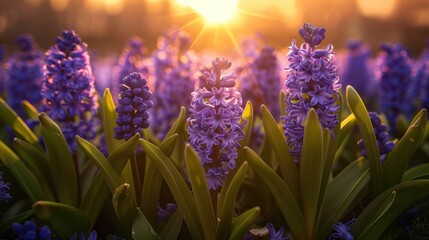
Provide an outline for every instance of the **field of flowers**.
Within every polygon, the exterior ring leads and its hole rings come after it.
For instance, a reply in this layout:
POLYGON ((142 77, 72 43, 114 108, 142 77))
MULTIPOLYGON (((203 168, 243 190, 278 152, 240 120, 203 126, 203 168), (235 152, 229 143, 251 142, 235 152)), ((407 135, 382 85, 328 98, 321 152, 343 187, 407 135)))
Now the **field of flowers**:
POLYGON ((301 38, 292 41, 285 51, 251 39, 241 43, 241 55, 215 56, 209 53, 196 53, 191 49, 192 37, 178 28, 167 29, 158 39, 156 49, 149 51, 140 37, 135 36, 130 39, 120 56, 98 57, 74 30, 64 30, 49 49, 43 52, 30 35, 23 34, 16 39, 17 51, 0 50, 0 239, 268 239, 429 239, 429 222, 425 221, 429 211, 429 132, 426 109, 429 104, 429 48, 413 59, 401 44, 384 43, 373 55, 365 43, 355 40, 348 42, 346 50, 337 52, 332 45, 323 41, 330 30, 305 23, 298 31, 301 38))

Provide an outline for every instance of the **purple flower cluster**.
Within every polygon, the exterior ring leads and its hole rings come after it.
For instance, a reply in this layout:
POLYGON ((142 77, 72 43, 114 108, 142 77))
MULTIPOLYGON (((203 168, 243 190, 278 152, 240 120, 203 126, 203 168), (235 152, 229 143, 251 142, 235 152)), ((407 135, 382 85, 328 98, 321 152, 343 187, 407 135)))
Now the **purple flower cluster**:
POLYGON ((114 137, 118 139, 123 139, 127 140, 137 133, 142 134, 142 129, 149 127, 149 116, 148 109, 152 107, 153 103, 150 99, 152 94, 149 90, 146 79, 142 78, 140 73, 135 72, 124 77, 119 87, 120 91, 119 105, 114 109, 118 114, 116 121, 117 126, 114 129, 114 137))
POLYGON ((168 131, 179 114, 181 106, 188 106, 191 100, 190 93, 194 90, 195 82, 193 75, 195 71, 192 57, 188 50, 191 44, 191 39, 186 33, 177 29, 171 29, 158 39, 158 44, 157 49, 153 55, 154 77, 155 77, 154 88, 154 105, 151 116, 157 124, 151 127, 153 131, 159 138, 163 138, 168 131))
POLYGON ((371 55, 369 47, 362 42, 357 40, 348 42, 347 47, 347 56, 346 56, 344 69, 341 72, 341 79, 342 85, 349 85, 353 86, 360 95, 366 99, 368 99, 371 91, 375 90, 374 83, 374 77, 369 67, 369 63, 371 55))
POLYGON ((43 102, 42 110, 46 112, 52 119, 59 123, 68 144, 72 153, 76 153, 77 145, 74 137, 78 135, 86 139, 93 139, 96 135, 95 127, 98 122, 94 117, 98 109, 97 97, 94 85, 94 80, 91 69, 87 46, 74 31, 68 30, 62 32, 62 38, 58 37, 54 46, 46 52, 46 60, 45 71, 42 86, 42 92, 43 102))
MULTIPOLYGON (((380 118, 378 114, 374 112, 370 112, 369 115, 374 129, 375 137, 376 135, 377 144, 380 154, 380 158, 383 164, 386 157, 386 154, 392 151, 395 145, 395 143, 394 142, 389 140, 389 132, 388 134, 387 129, 386 125, 382 123, 380 118)), ((363 139, 358 140, 358 145, 361 149, 361 155, 366 158, 367 156, 367 152, 364 143, 363 139)))
POLYGON ((206 87, 200 89, 196 89, 192 94, 192 99, 187 131, 189 135, 189 142, 193 148, 197 151, 201 159, 206 172, 209 188, 213 190, 216 190, 223 186, 225 176, 227 175, 229 170, 235 168, 235 159, 237 156, 237 148, 240 147, 239 141, 243 139, 244 135, 242 117, 242 101, 240 93, 236 91, 235 87, 236 81, 236 75, 232 73, 225 74, 224 72, 230 68, 231 62, 224 59, 215 58, 212 62, 212 70, 204 73, 206 87))
POLYGON ((3 180, 3 172, 0 172, 0 201, 7 202, 11 199, 12 199, 12 196, 10 194, 10 183, 6 182, 6 184, 3 180))
POLYGON ((396 119, 399 114, 403 114, 408 118, 410 118, 413 108, 411 97, 409 93, 412 80, 412 64, 407 51, 399 44, 394 45, 390 44, 383 44, 381 47, 383 54, 381 58, 382 62, 380 68, 380 91, 379 98, 380 110, 385 114, 389 124, 389 129, 391 133, 395 134, 395 125, 396 119))
POLYGON ((12 229, 14 233, 18 235, 17 239, 24 240, 51 240, 51 232, 50 228, 46 225, 38 229, 38 228, 35 223, 31 221, 27 221, 23 224, 17 223, 12 224, 12 229))
POLYGON ((249 71, 241 79, 239 88, 243 98, 243 102, 247 102, 249 100, 253 103, 256 113, 260 114, 260 105, 265 104, 276 120, 280 118, 280 112, 278 102, 279 93, 281 88, 280 74, 278 70, 278 63, 276 53, 273 48, 267 46, 262 48, 259 54, 249 63, 249 71))
POLYGON ((333 63, 333 58, 334 54, 332 45, 328 45, 327 49, 323 50, 316 50, 315 47, 323 40, 325 31, 323 27, 320 29, 307 24, 299 31, 301 37, 306 41, 299 49, 293 40, 287 56, 290 65, 285 69, 289 72, 285 83, 286 87, 286 115, 282 117, 284 124, 283 126, 290 150, 296 161, 299 161, 301 153, 303 141, 304 129, 303 125, 308 112, 312 107, 318 115, 322 128, 328 128, 331 132, 338 123, 337 116, 339 106, 336 103, 338 96, 338 91, 341 85, 337 84, 339 78, 336 73, 336 67, 333 63))
POLYGON ((413 71, 413 75, 410 93, 411 97, 417 100, 417 108, 424 108, 429 109, 429 48, 427 48, 418 60, 412 65, 414 66, 413 71))
POLYGON ((251 229, 248 233, 243 239, 244 240, 255 240, 259 239, 280 240, 288 240, 289 238, 284 236, 285 230, 284 226, 280 228, 279 231, 276 231, 275 226, 271 223, 267 223, 265 227, 258 229, 251 229))
POLYGON ((43 75, 43 56, 41 51, 37 49, 37 47, 31 35, 21 35, 15 40, 19 48, 19 52, 11 57, 7 65, 7 74, 5 82, 6 86, 7 101, 10 106, 22 117, 24 113, 22 106, 22 101, 26 100, 34 105, 38 105, 41 100, 41 96, 40 92, 43 75))
POLYGON ((5 79, 5 68, 4 64, 6 56, 6 50, 4 46, 2 45, 0 45, 0 96, 2 95, 4 87, 5 79))
POLYGON ((354 238, 352 234, 351 233, 351 227, 350 225, 356 220, 354 217, 353 219, 346 223, 339 222, 333 225, 334 232, 329 235, 329 240, 353 240, 354 238))
POLYGON ((158 224, 162 224, 167 222, 168 220, 176 210, 177 209, 177 205, 174 203, 167 203, 165 208, 163 208, 158 205, 157 210, 157 218, 156 220, 158 224))
POLYGON ((94 231, 92 231, 88 237, 89 238, 86 238, 86 234, 84 233, 79 233, 81 234, 75 233, 74 233, 70 239, 71 240, 97 240, 97 233, 95 229, 94 231))

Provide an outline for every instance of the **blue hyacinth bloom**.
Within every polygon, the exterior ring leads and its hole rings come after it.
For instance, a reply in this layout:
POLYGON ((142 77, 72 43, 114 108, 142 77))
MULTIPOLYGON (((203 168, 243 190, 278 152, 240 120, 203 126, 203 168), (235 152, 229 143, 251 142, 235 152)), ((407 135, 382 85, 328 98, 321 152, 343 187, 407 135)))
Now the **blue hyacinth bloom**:
POLYGON ((7 202, 11 199, 12 199, 12 196, 10 194, 10 183, 6 182, 4 182, 3 177, 3 172, 0 172, 0 201, 7 202))
POLYGON ((166 208, 163 208, 158 205, 157 210, 157 216, 156 220, 158 224, 162 224, 168 221, 168 220, 176 210, 177 209, 177 205, 174 203, 167 203, 165 207, 166 208))
POLYGON ((4 46, 2 45, 0 45, 0 97, 3 93, 6 76, 5 65, 4 63, 6 58, 6 50, 4 46))
POLYGON ((19 48, 19 52, 10 58, 7 65, 7 73, 5 82, 7 101, 11 108, 14 109, 22 118, 24 113, 22 106, 22 101, 25 99, 37 107, 41 100, 41 96, 40 92, 43 75, 43 56, 41 51, 37 49, 37 47, 31 35, 21 35, 15 40, 19 48))
POLYGON ((87 50, 87 46, 73 30, 67 30, 62 32, 62 37, 56 38, 56 44, 46 52, 46 62, 44 76, 42 84, 42 111, 46 112, 49 116, 59 124, 72 153, 76 153, 77 147, 75 140, 76 135, 89 140, 95 138, 98 121, 95 117, 98 109, 97 97, 94 85, 94 79, 87 50))
POLYGON ((351 233, 351 226, 350 226, 356 219, 353 218, 353 219, 346 223, 339 222, 333 225, 334 232, 329 235, 329 240, 353 240, 354 238, 352 234, 351 233))
POLYGON ((17 239, 22 240, 51 240, 51 232, 50 228, 46 225, 39 228, 36 225, 36 224, 31 221, 27 221, 23 224, 17 223, 13 223, 12 228, 13 232, 18 235, 17 239))
POLYGON ((251 101, 255 109, 255 114, 260 115, 260 107, 262 104, 266 105, 275 119, 279 119, 280 115, 280 110, 278 104, 278 100, 281 87, 281 83, 278 63, 276 53, 273 48, 267 46, 262 48, 259 54, 248 64, 249 68, 246 73, 241 78, 239 90, 242 95, 243 102, 251 101))
POLYGON ((413 111, 413 106, 411 97, 409 92, 412 81, 412 64, 408 52, 399 44, 394 45, 390 44, 383 44, 381 47, 382 51, 380 71, 380 86, 379 97, 380 111, 385 114, 390 127, 388 128, 392 134, 395 134, 395 122, 399 114, 404 114, 406 118, 410 118, 413 111))
POLYGON ((240 93, 235 90, 236 78, 235 73, 224 73, 231 67, 231 62, 224 59, 215 58, 212 63, 212 70, 204 72, 206 87, 200 89, 196 89, 192 94, 192 99, 187 131, 189 135, 189 143, 199 155, 206 172, 209 189, 216 190, 223 186, 224 180, 229 170, 235 168, 235 159, 237 156, 237 148, 240 147, 239 141, 243 139, 244 136, 242 116, 242 101, 240 93))
MULTIPOLYGON (((389 133, 387 132, 387 128, 385 124, 382 123, 380 118, 378 114, 374 112, 369 112, 369 116, 371 120, 376 138, 377 144, 379 151, 380 155, 380 159, 382 163, 383 164, 387 154, 392 151, 395 145, 395 143, 394 142, 389 140, 389 133)), ((361 149, 361 155, 366 158, 367 156, 367 152, 364 143, 363 139, 358 140, 358 145, 361 149)))
POLYGON ((353 86, 358 93, 365 99, 369 99, 370 95, 374 88, 375 81, 374 80, 374 75, 370 69, 370 62, 371 53, 370 48, 361 41, 356 40, 354 41, 349 41, 347 45, 347 53, 345 61, 343 70, 341 72, 341 82, 343 86, 349 85, 353 86))
POLYGON ((304 132, 304 121, 310 109, 313 108, 318 115, 321 126, 328 129, 332 132, 333 128, 338 124, 337 116, 339 107, 336 103, 339 95, 338 91, 341 85, 337 84, 339 79, 336 73, 336 67, 333 63, 333 58, 334 54, 332 44, 323 50, 316 49, 317 45, 324 39, 325 29, 314 27, 306 23, 299 32, 301 36, 306 42, 299 49, 293 40, 287 56, 290 65, 285 69, 289 72, 285 83, 286 87, 286 115, 282 117, 284 123, 283 127, 291 153, 294 157, 295 161, 299 162, 302 148, 304 132))
POLYGON ((154 106, 151 111, 151 116, 156 125, 151 126, 152 130, 160 139, 164 138, 166 134, 179 114, 181 106, 188 106, 191 101, 191 93, 194 89, 195 83, 194 77, 195 69, 192 54, 188 51, 191 44, 191 39, 186 32, 173 28, 164 33, 158 40, 157 48, 152 56, 154 72, 154 94, 153 98, 154 106))
POLYGON ((75 233, 74 233, 70 239, 71 240, 97 240, 97 233, 96 230, 92 231, 88 237, 87 238, 85 233, 79 233, 81 234, 75 233))
POLYGON ((137 133, 142 134, 142 129, 149 127, 149 116, 148 109, 152 107, 153 104, 151 100, 152 93, 149 90, 146 79, 142 78, 141 74, 135 72, 124 77, 119 88, 120 92, 119 105, 114 109, 118 114, 116 121, 117 126, 114 129, 114 137, 117 139, 123 139, 127 140, 137 133))

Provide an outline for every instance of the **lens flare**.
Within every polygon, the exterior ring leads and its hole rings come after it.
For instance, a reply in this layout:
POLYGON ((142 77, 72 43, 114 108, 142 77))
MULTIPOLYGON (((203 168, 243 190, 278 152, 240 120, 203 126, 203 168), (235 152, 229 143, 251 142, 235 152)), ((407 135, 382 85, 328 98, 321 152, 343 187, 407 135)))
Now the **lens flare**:
POLYGON ((202 16, 208 24, 217 24, 224 23, 233 19, 237 12, 237 0, 175 0, 178 4, 190 7, 202 16))

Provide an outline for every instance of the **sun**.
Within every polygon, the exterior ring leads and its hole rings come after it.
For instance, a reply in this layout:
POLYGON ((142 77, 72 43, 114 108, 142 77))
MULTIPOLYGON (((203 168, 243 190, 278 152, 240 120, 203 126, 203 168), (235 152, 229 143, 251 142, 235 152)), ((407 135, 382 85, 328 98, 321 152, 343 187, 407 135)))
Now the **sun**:
POLYGON ((233 19, 237 12, 237 0, 176 0, 178 4, 179 4, 191 7, 193 9, 203 17, 207 24, 218 24, 225 23, 233 19))

